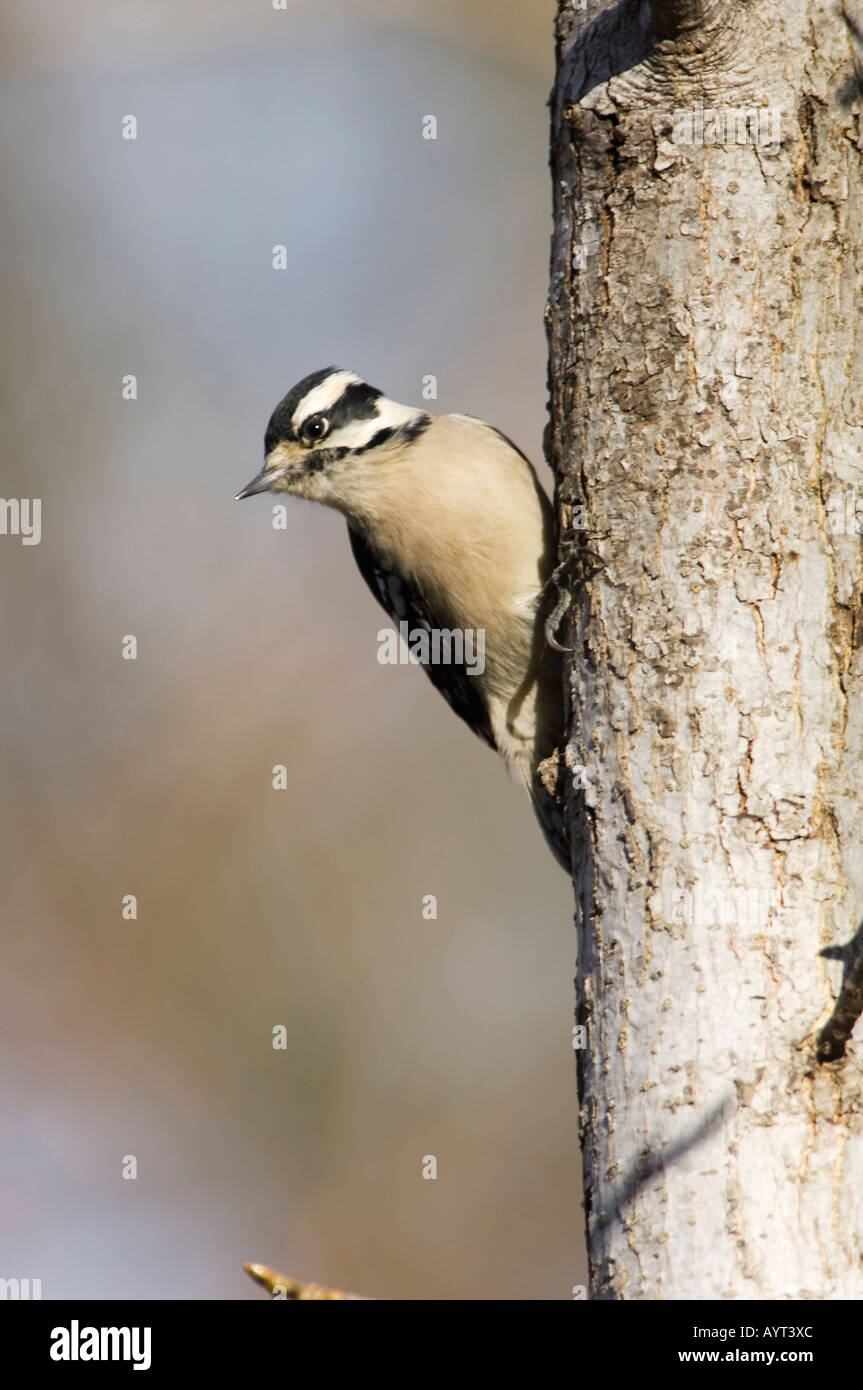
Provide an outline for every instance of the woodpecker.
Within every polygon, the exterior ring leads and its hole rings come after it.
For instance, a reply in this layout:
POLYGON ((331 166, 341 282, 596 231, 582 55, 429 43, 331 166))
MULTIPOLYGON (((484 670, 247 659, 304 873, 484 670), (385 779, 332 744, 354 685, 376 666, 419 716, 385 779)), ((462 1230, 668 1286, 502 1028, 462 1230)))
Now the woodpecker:
POLYGON ((372 594, 395 623, 426 630, 484 633, 484 669, 480 672, 457 660, 423 666, 431 681, 474 732, 514 766, 528 790, 551 850, 569 872, 570 854, 559 794, 563 737, 562 649, 546 637, 557 540, 552 509, 530 462, 507 437, 491 425, 465 414, 438 415, 392 401, 353 372, 329 366, 300 380, 275 407, 265 433, 263 469, 236 497, 285 492, 332 507, 345 517, 354 558, 372 594))

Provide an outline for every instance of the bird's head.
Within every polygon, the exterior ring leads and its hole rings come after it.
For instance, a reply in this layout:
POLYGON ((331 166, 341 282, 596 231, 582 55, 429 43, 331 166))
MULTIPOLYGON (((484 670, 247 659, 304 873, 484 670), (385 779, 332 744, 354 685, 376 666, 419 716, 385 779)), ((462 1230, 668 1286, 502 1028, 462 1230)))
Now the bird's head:
POLYGON ((273 410, 264 439, 264 465, 260 473, 236 495, 239 500, 265 491, 286 492, 341 507, 350 491, 351 473, 373 464, 382 450, 389 454, 414 440, 429 424, 429 416, 420 410, 393 402, 354 373, 329 366, 304 378, 292 388, 273 410))

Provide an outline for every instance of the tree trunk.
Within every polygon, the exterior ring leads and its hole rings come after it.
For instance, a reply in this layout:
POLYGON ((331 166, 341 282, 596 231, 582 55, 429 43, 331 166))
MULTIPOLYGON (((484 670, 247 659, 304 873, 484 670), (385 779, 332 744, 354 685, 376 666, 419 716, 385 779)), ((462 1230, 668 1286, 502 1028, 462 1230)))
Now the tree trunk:
POLYGON ((560 0, 552 143, 555 213, 549 317, 552 457, 565 527, 605 562, 580 593, 571 631, 570 805, 579 943, 577 1014, 587 1041, 578 1056, 592 1298, 863 1298, 863 1034, 841 1054, 862 1002, 859 925, 863 911, 863 626, 859 484, 863 475, 863 194, 859 70, 863 49, 853 21, 822 0, 783 5, 687 0, 581 8, 560 0))

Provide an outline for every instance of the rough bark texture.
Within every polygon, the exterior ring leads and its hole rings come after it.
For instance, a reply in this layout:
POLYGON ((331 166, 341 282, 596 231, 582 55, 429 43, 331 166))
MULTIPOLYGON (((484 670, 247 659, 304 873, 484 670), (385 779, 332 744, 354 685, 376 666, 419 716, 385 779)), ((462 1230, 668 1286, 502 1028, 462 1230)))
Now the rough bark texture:
POLYGON ((863 901, 863 640, 860 483, 863 478, 863 188, 857 22, 818 0, 790 4, 647 1, 579 9, 560 4, 552 140, 555 216, 549 320, 552 418, 549 440, 565 524, 604 559, 572 627, 570 798, 579 940, 578 1021, 587 1025, 587 1047, 579 1054, 588 1236, 594 1298, 863 1298, 863 1023, 840 1061, 819 1062, 815 1042, 857 957, 863 901), (684 141, 699 107, 731 114, 731 139, 707 116, 702 143, 684 141), (745 112, 779 112, 781 139, 770 149, 769 115, 755 140, 745 112))

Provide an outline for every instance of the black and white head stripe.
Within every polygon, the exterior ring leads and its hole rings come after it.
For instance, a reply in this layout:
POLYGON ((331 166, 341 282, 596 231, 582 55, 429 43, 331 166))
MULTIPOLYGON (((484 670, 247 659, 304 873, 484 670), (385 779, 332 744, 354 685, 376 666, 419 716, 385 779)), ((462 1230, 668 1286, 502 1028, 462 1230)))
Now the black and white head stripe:
POLYGON ((414 438, 430 421, 423 411, 388 400, 380 391, 352 372, 330 367, 305 377, 286 395, 273 412, 265 436, 265 451, 267 455, 280 443, 290 441, 311 444, 319 439, 323 450, 339 457, 377 447, 398 433, 414 438))

